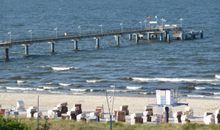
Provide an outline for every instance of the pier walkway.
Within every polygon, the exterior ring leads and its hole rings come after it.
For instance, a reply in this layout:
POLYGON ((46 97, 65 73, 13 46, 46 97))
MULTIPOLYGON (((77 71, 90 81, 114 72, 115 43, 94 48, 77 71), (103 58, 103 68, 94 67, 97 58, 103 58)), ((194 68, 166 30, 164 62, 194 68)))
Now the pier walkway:
POLYGON ((0 42, 0 48, 6 49, 5 50, 4 57, 5 61, 9 61, 9 48, 15 45, 23 45, 25 48, 25 55, 29 55, 29 48, 28 50, 29 45, 36 43, 47 43, 51 44, 51 53, 55 52, 54 48, 54 44, 59 41, 63 41, 68 40, 74 42, 74 50, 78 50, 78 42, 82 39, 90 38, 94 38, 96 41, 95 47, 98 48, 100 47, 100 38, 107 36, 114 36, 116 44, 116 46, 120 46, 120 37, 126 34, 130 35, 129 36, 129 40, 130 40, 134 39, 136 43, 138 43, 140 39, 144 39, 145 38, 148 40, 158 39, 161 41, 169 42, 173 39, 187 40, 188 39, 195 39, 199 34, 200 38, 203 38, 203 31, 195 31, 191 30, 185 31, 180 27, 176 26, 170 26, 166 27, 162 26, 157 26, 159 27, 147 28, 133 28, 121 29, 101 31, 97 32, 73 33, 69 33, 67 32, 61 35, 57 35, 48 37, 47 36, 43 37, 33 37, 21 39, 11 39, 4 41, 0 42))

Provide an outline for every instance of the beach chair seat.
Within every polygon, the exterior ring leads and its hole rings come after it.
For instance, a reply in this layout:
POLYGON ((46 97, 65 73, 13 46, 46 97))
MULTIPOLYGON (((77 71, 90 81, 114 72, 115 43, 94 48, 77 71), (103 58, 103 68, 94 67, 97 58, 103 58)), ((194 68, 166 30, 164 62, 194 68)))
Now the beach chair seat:
POLYGON ((29 118, 33 118, 35 113, 37 112, 37 107, 33 106, 32 106, 28 108, 26 112, 27 112, 27 116, 25 117, 29 118))
POLYGON ((56 111, 52 110, 48 110, 47 114, 49 119, 53 119, 58 117, 57 116, 56 111))
POLYGON ((115 118, 117 122, 125 122, 125 112, 123 111, 115 111, 115 118))

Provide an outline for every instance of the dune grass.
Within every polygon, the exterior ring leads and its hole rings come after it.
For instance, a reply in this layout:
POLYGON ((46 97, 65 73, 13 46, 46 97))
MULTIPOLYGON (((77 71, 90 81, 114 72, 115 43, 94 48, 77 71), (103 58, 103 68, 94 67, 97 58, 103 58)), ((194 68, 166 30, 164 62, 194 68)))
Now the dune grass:
MULTIPOLYGON (((189 123, 184 125, 178 124, 162 124, 158 125, 152 124, 142 124, 132 125, 125 123, 113 123, 113 130, 220 130, 220 125, 207 125, 201 124, 189 123)), ((49 120, 46 122, 45 120, 41 120, 40 123, 40 130, 109 130, 109 124, 107 123, 94 123, 78 122, 67 120, 49 120)), ((20 121, 28 125, 30 130, 35 130, 36 128, 36 120, 32 119, 21 119, 20 121)))

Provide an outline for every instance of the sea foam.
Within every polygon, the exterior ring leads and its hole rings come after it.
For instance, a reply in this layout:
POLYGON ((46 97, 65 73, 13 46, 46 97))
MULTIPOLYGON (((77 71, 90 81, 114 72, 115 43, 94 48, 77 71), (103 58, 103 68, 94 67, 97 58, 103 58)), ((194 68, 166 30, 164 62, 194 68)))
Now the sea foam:
POLYGON ((143 82, 176 82, 174 83, 182 82, 197 83, 209 83, 219 81, 215 79, 202 79, 186 78, 148 78, 134 77, 130 78, 134 81, 143 82))

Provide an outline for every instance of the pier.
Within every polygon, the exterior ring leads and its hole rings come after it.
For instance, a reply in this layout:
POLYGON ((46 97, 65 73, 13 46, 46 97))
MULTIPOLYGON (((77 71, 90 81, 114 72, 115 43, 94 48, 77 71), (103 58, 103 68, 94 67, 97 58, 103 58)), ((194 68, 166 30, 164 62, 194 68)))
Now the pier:
POLYGON ((97 49, 101 48, 100 47, 100 38, 102 38, 108 36, 112 36, 115 40, 115 45, 119 47, 120 45, 120 40, 122 36, 128 35, 128 40, 134 40, 135 43, 138 44, 140 40, 158 40, 162 42, 170 42, 173 40, 192 40, 198 38, 203 38, 203 31, 185 30, 181 27, 175 25, 171 25, 167 26, 162 25, 160 26, 153 27, 137 28, 127 28, 112 30, 108 30, 104 31, 102 30, 99 32, 88 32, 81 33, 83 32, 77 33, 65 32, 65 33, 61 35, 57 35, 48 37, 33 37, 29 38, 19 39, 11 39, 11 35, 9 40, 4 41, 0 42, 0 48, 5 50, 4 51, 4 56, 3 56, 5 61, 9 61, 9 56, 10 50, 9 52, 10 47, 17 45, 21 45, 24 46, 24 53, 25 55, 29 55, 29 47, 31 44, 40 43, 49 44, 50 46, 50 52, 53 53, 55 52, 55 44, 60 41, 68 41, 73 42, 73 49, 77 51, 79 50, 78 45, 81 39, 86 39, 90 38, 95 40, 95 45, 93 46, 97 49))

